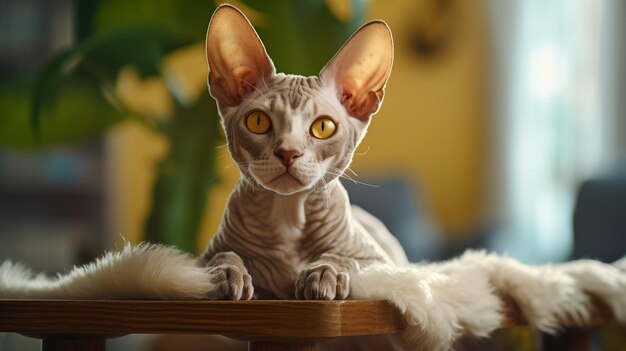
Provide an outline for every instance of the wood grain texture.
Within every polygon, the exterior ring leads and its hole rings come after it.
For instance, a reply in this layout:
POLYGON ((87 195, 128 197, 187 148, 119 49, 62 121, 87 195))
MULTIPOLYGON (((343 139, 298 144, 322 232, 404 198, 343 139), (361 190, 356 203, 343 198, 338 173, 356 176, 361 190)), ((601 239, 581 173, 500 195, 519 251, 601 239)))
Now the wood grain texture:
POLYGON ((68 334, 77 335, 95 335, 116 336, 135 333, 152 334, 218 334, 236 336, 246 339, 273 338, 289 337, 294 338, 328 338, 332 337, 399 333, 403 327, 402 319, 398 311, 386 301, 206 301, 129 301, 125 300, 107 301, 41 300, 0 300, 0 332, 14 332, 39 337, 68 334))
MULTIPOLYGON (((228 301, 140 301, 128 300, 100 301, 50 300, 0 300, 0 332, 14 332, 41 338, 58 335, 96 335, 107 337, 138 333, 147 334, 220 334, 249 340, 304 339, 320 339, 333 337, 400 333, 404 325, 400 312, 393 306, 385 301, 286 301, 282 300, 228 301)), ((592 298, 594 312, 590 321, 582 326, 569 319, 563 320, 561 324, 564 328, 578 327, 583 328, 597 327, 615 321, 609 309, 592 298)), ((525 326, 527 323, 518 306, 509 299, 505 299, 504 318, 501 327, 525 326)))

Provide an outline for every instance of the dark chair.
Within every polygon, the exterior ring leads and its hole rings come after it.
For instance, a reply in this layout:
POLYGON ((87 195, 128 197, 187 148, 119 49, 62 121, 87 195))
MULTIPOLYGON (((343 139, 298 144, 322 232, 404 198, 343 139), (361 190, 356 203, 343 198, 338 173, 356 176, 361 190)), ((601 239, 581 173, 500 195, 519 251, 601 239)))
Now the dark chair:
POLYGON ((604 262, 612 262, 623 257, 626 253, 626 176, 616 175, 606 179, 590 180, 583 183, 579 191, 574 214, 574 247, 572 258, 591 258, 600 260, 604 262))

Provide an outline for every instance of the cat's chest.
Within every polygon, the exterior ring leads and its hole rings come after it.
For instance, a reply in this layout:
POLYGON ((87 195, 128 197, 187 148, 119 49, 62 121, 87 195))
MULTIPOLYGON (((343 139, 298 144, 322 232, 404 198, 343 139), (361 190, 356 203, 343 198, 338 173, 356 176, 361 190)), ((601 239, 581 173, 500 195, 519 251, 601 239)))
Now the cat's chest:
POLYGON ((268 211, 264 213, 262 217, 257 217, 255 222, 250 221, 250 226, 244 229, 251 232, 256 228, 263 228, 264 232, 257 236, 257 244, 261 250, 257 251, 252 255, 245 255, 248 270, 252 276, 255 289, 268 297, 290 298, 294 291, 294 284, 298 274, 311 260, 310 254, 305 248, 307 220, 304 205, 305 198, 294 196, 281 199, 282 201, 272 203, 268 211))
POLYGON ((329 251, 338 244, 334 231, 339 218, 330 209, 325 206, 326 202, 317 201, 315 194, 294 194, 294 195, 275 197, 252 202, 258 207, 246 207, 247 211, 233 221, 238 225, 231 226, 232 232, 225 236, 230 236, 230 248, 244 258, 246 265, 252 276, 255 289, 268 292, 275 297, 284 298, 291 298, 294 292, 294 285, 299 273, 322 253, 329 251))
MULTIPOLYGON (((253 283, 257 292, 261 293, 260 297, 288 299, 292 298, 295 291, 295 282, 299 274, 312 259, 306 250, 302 250, 302 240, 297 236, 290 237, 286 235, 281 242, 276 242, 265 245, 263 254, 245 258, 248 270, 253 278, 253 283)), ((294 233, 288 233, 290 236, 294 233)))
POLYGON ((267 227, 272 229, 273 241, 267 243, 267 248, 272 251, 273 256, 277 258, 276 264, 281 264, 296 270, 302 265, 306 264, 311 257, 311 253, 307 245, 311 238, 310 237, 308 219, 302 206, 291 208, 283 208, 276 211, 268 218, 267 227))

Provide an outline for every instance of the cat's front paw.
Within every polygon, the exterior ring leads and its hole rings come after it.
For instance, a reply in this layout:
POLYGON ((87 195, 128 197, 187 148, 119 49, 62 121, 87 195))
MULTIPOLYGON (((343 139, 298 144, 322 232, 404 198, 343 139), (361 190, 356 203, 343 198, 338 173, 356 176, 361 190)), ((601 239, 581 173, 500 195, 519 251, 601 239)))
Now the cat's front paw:
POLYGON ((209 299, 222 300, 248 300, 252 297, 254 290, 251 277, 246 270, 235 265, 224 264, 209 268, 208 272, 211 281, 215 286, 215 287, 208 297, 209 299))
POLYGON ((344 272, 338 272, 333 266, 326 264, 321 265, 306 269, 301 272, 296 282, 296 298, 310 300, 342 300, 346 299, 349 293, 349 274, 344 272))

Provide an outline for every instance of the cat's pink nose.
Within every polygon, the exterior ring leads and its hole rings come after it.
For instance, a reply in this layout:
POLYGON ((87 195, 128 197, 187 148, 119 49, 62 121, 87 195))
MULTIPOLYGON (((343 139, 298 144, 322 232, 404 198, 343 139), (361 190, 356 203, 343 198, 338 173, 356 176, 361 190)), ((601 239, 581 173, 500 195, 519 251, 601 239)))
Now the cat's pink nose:
POLYGON ((279 149, 275 151, 275 155, 280 159, 281 159, 283 164, 287 168, 293 164, 295 160, 296 159, 301 156, 302 156, 302 153, 298 151, 294 150, 289 150, 279 149))

